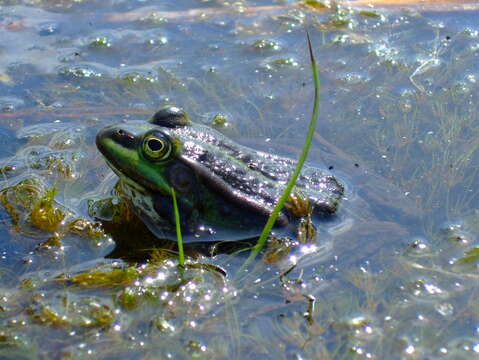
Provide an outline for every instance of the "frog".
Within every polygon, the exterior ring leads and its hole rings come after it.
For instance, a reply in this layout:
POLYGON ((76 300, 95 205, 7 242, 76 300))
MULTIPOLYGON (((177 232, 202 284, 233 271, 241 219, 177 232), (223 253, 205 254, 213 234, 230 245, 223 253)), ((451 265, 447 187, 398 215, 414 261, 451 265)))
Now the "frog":
MULTIPOLYGON (((191 121, 184 110, 175 106, 168 106, 159 109, 149 120, 130 120, 102 128, 96 135, 96 145, 108 165, 119 178, 116 188, 119 196, 128 203, 135 213, 155 236, 162 239, 176 240, 175 217, 172 195, 174 191, 178 206, 182 238, 185 243, 194 243, 218 241, 235 241, 258 238, 276 203, 284 189, 296 165, 296 161, 290 158, 253 149, 236 142, 212 127, 191 121)), ((293 190, 311 205, 311 214, 315 221, 334 217, 345 191, 345 186, 328 171, 309 165, 304 166, 293 190)), ((278 234, 293 234, 302 217, 290 207, 284 207, 279 213, 273 231, 278 234)))

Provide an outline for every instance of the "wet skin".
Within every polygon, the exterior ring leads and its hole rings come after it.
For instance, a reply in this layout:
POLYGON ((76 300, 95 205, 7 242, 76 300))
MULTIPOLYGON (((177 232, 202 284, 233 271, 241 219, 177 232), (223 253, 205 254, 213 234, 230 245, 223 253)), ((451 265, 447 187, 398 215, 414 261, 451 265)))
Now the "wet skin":
MULTIPOLYGON (((254 150, 240 145, 208 126, 191 123, 183 111, 173 106, 159 110, 149 121, 132 121, 104 128, 97 134, 96 143, 108 164, 120 178, 120 195, 124 198, 153 233, 160 238, 176 239, 171 192, 171 187, 175 190, 179 207, 184 242, 229 241, 253 238, 259 235, 265 223, 295 166, 295 160, 254 150)), ((334 214, 344 192, 343 186, 330 174, 317 168, 305 166, 296 185, 296 191, 312 203, 315 220, 334 214)), ((276 229, 293 230, 298 222, 298 214, 285 208, 276 221, 276 229)))

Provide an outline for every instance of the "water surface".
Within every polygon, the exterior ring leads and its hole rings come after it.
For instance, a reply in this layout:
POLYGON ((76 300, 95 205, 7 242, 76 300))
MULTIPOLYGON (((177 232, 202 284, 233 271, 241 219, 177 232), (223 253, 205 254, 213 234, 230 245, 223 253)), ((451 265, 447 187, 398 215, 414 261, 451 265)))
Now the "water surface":
POLYGON ((11 359, 140 359, 164 358, 245 359, 470 359, 479 354, 478 262, 479 258, 477 168, 479 33, 475 12, 421 10, 353 8, 328 3, 325 9, 306 7, 292 1, 161 1, 42 1, 0 1, 0 145, 3 171, 0 240, 0 287, 0 357, 11 359), (229 124, 221 130, 241 144, 296 158, 303 141, 312 106, 313 90, 304 29, 311 34, 321 76, 320 123, 308 162, 329 169, 347 185, 347 194, 334 221, 323 224, 314 243, 276 252, 272 243, 248 274, 237 273, 247 254, 225 245, 214 249, 187 249, 193 266, 180 278, 172 244, 151 239, 144 229, 125 218, 121 225, 93 224, 91 202, 110 199, 116 179, 94 146, 95 133, 103 126, 128 119, 148 119, 157 108, 169 104, 183 107, 194 121, 211 124, 216 115, 225 115, 229 124), (54 223, 44 221, 42 208, 54 211, 44 215, 54 223))

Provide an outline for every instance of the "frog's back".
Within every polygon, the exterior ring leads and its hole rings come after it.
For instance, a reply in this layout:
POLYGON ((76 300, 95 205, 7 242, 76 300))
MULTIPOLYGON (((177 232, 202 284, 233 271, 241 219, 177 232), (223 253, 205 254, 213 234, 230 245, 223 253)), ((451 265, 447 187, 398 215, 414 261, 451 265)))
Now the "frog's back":
MULTIPOLYGON (((226 190, 243 199, 247 198, 253 203, 257 203, 271 210, 280 196, 296 165, 296 161, 289 158, 254 150, 236 143, 217 131, 203 125, 196 124, 178 129, 176 133, 183 145, 182 154, 184 160, 203 168, 205 172, 214 175, 226 190)), ((309 166, 304 166, 295 187, 296 191, 313 203, 316 212, 327 214, 334 213, 344 193, 344 187, 335 177, 323 170, 309 166)))

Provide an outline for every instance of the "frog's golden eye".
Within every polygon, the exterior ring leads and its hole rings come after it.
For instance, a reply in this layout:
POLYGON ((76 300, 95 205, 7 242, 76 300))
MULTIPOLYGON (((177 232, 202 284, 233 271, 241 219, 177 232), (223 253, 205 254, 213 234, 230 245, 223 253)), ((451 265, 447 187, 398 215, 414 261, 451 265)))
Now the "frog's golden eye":
POLYGON ((154 133, 148 135, 144 138, 142 147, 143 153, 147 158, 152 160, 159 161, 165 160, 171 155, 172 149, 171 141, 162 134, 160 133, 154 133))

